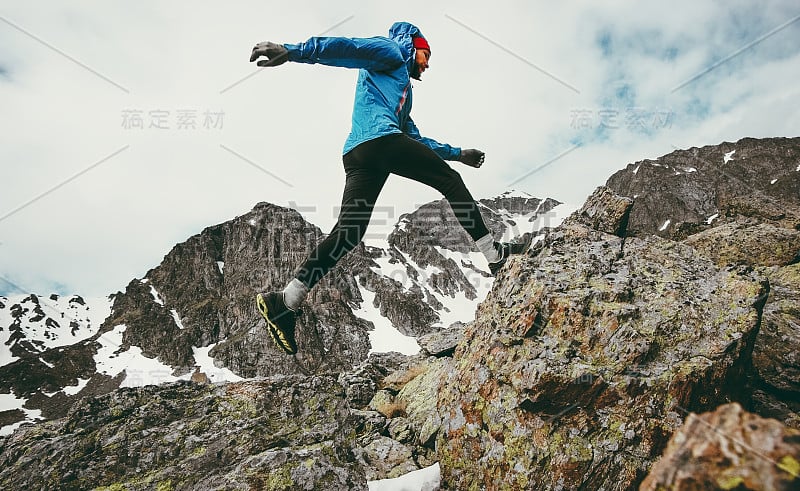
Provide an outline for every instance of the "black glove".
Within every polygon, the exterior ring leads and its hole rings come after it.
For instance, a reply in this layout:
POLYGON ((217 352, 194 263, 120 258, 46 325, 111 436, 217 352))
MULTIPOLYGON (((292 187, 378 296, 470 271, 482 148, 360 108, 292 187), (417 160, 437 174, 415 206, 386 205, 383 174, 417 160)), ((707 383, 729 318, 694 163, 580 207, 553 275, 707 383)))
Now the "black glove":
POLYGON ((282 45, 273 43, 268 41, 259 43, 253 48, 250 59, 250 63, 262 56, 266 56, 268 60, 259 60, 256 65, 263 67, 269 67, 281 65, 288 60, 288 50, 282 45))
POLYGON ((458 159, 459 161, 467 165, 472 167, 479 168, 483 165, 485 158, 485 153, 479 150, 475 149, 463 149, 458 159))

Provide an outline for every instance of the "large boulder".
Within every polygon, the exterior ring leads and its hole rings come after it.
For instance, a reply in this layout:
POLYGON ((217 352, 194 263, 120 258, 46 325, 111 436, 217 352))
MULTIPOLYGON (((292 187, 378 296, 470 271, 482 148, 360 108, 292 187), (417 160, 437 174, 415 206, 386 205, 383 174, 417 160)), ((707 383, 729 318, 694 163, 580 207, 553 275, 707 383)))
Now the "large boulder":
MULTIPOLYGON (((453 489, 491 488, 526 489, 628 489, 639 484, 689 412, 709 410, 725 402, 745 397, 742 379, 748 365, 768 288, 760 276, 746 268, 721 268, 689 246, 656 237, 622 239, 625 231, 603 220, 603 229, 616 232, 612 234, 591 228, 597 221, 585 218, 602 215, 625 217, 625 213, 597 213, 598 204, 590 198, 593 214, 583 208, 544 238, 528 256, 510 260, 457 349, 451 367, 440 383, 438 405, 444 422, 437 441, 444 484, 453 489)), ((599 189, 610 207, 616 207, 622 200, 599 189)))
POLYGON ((626 236, 629 219, 633 204, 633 199, 617 195, 607 187, 601 186, 594 191, 580 209, 567 219, 567 223, 581 223, 595 230, 621 237, 626 236))
POLYGON ((800 431, 788 428, 777 421, 763 418, 745 411, 736 403, 719 407, 716 411, 700 415, 690 414, 683 425, 672 437, 664 455, 653 467, 650 473, 640 487, 641 491, 680 490, 758 490, 787 491, 800 489, 800 431))
POLYGON ((779 227, 769 223, 764 223, 748 219, 741 219, 703 231, 688 237, 684 242, 694 247, 720 265, 737 264, 744 264, 752 266, 784 266, 797 262, 800 257, 800 231, 779 227))

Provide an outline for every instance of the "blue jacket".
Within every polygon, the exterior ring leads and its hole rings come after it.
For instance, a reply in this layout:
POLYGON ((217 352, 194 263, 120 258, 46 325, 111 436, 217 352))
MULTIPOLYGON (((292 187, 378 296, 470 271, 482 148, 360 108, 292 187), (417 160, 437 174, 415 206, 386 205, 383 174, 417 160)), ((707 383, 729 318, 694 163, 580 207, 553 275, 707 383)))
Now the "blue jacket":
POLYGON ((288 49, 289 61, 359 69, 352 119, 352 130, 345 143, 343 152, 347 153, 361 143, 390 134, 403 133, 425 144, 445 160, 456 160, 460 155, 461 149, 421 136, 410 115, 412 104, 412 87, 410 79, 410 72, 415 62, 412 36, 422 34, 416 26, 405 22, 397 22, 390 28, 389 37, 355 38, 331 37, 313 37, 304 43, 283 45, 288 49))

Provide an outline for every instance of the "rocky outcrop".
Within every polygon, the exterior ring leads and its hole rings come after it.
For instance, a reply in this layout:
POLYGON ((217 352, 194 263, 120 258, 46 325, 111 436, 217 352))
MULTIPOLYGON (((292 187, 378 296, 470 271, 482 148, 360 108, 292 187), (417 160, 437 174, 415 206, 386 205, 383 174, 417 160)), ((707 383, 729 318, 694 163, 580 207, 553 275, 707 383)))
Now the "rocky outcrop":
POLYGON ((292 376, 221 385, 205 385, 186 382, 118 390, 102 397, 85 399, 73 408, 65 418, 28 427, 0 442, 0 483, 4 489, 50 489, 57 490, 112 489, 144 490, 149 489, 259 489, 282 490, 309 489, 366 489, 366 475, 358 456, 361 452, 356 443, 357 420, 352 417, 342 389, 334 377, 309 377, 292 376))
POLYGON ((433 370, 427 370, 425 357, 409 357, 395 353, 376 353, 353 369, 343 373, 314 376, 279 376, 237 383, 209 384, 204 380, 119 389, 103 396, 83 398, 63 419, 25 426, 9 437, 0 438, 0 486, 6 489, 247 489, 293 490, 298 489, 366 489, 366 481, 393 478, 435 463, 432 448, 418 444, 416 425, 425 421, 426 411, 435 411, 433 370), (399 394, 403 409, 390 419, 369 407, 372 400, 391 386, 392 394, 399 394))
POLYGON ((568 219, 567 223, 576 223, 585 225, 594 230, 622 237, 627 236, 627 227, 633 203, 632 199, 616 195, 608 187, 601 187, 596 190, 587 200, 580 210, 575 213, 568 219))
POLYGON ((446 328, 422 337, 418 339, 421 349, 425 354, 437 357, 452 356, 457 346, 463 338, 465 325, 461 323, 455 323, 446 328))
POLYGON ((740 219, 714 227, 686 238, 685 243, 693 247, 720 265, 737 264, 758 267, 786 266, 798 262, 800 250, 800 231, 781 227, 751 219, 740 219))
POLYGON ((352 369, 339 375, 339 381, 346 391, 347 400, 354 409, 365 409, 378 391, 384 378, 399 370, 409 361, 409 357, 395 352, 387 353, 372 353, 368 359, 352 369))
POLYGON ((386 421, 386 436, 408 448, 413 461, 418 468, 426 467, 440 460, 435 442, 443 422, 437 403, 442 378, 452 367, 452 357, 427 357, 420 355, 410 359, 399 369, 380 380, 377 391, 369 404, 369 409, 381 415, 386 421))
MULTIPOLYGON (((748 366, 768 287, 762 277, 745 269, 720 268, 688 246, 653 236, 627 239, 593 229, 596 214, 584 208, 544 238, 530 256, 512 260, 502 274, 455 353, 453 367, 441 382, 438 405, 444 422, 437 441, 444 483, 453 490, 484 486, 490 489, 627 489, 639 483, 646 470, 665 448, 668 438, 689 412, 709 410, 725 402, 744 397, 741 381, 748 366)), ((620 219, 627 215, 619 204, 627 202, 601 189, 586 204, 597 209, 597 201, 605 201, 620 219)))
POLYGON ((761 490, 788 491, 800 488, 800 431, 788 428, 774 420, 765 419, 747 412, 739 404, 729 404, 719 407, 716 411, 700 415, 690 413, 683 426, 674 433, 663 456, 654 466, 640 488, 644 491, 701 489, 706 490, 761 490))

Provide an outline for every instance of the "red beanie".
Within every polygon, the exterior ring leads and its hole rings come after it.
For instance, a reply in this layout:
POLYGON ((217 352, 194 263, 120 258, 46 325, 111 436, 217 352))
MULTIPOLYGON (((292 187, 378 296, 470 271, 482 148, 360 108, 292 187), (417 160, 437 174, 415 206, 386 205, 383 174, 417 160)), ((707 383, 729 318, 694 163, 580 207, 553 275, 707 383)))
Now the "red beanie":
POLYGON ((430 47, 427 41, 424 37, 420 36, 416 36, 412 38, 414 48, 419 49, 425 49, 429 51, 430 51, 430 47))

